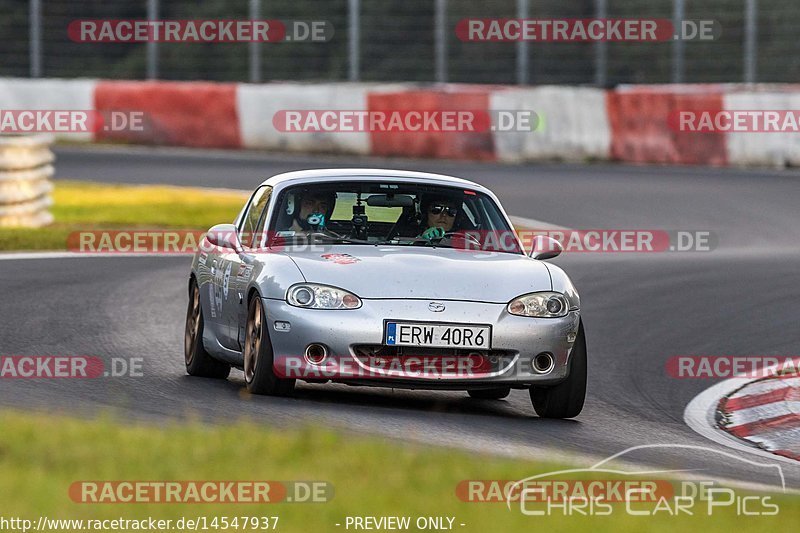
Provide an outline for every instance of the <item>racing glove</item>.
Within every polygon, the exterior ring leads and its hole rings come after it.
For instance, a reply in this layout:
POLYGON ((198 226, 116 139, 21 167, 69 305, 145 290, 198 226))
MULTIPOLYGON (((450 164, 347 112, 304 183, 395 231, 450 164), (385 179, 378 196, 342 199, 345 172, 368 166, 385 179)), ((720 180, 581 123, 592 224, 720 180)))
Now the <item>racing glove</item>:
POLYGON ((421 238, 431 241, 434 240, 439 240, 443 238, 446 233, 443 228, 439 227, 430 227, 422 233, 421 238))

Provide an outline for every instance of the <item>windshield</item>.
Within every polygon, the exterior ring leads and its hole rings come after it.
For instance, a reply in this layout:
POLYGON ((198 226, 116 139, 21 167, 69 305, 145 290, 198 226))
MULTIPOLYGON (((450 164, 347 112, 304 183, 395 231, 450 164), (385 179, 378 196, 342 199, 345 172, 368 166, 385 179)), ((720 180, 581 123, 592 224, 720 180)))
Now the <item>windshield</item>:
POLYGON ((462 248, 521 253, 516 236, 493 200, 483 193, 469 189, 426 185, 418 183, 370 182, 347 181, 342 182, 318 183, 287 188, 279 196, 270 225, 271 242, 287 246, 305 244, 311 242, 373 245, 422 246, 449 248, 462 248))

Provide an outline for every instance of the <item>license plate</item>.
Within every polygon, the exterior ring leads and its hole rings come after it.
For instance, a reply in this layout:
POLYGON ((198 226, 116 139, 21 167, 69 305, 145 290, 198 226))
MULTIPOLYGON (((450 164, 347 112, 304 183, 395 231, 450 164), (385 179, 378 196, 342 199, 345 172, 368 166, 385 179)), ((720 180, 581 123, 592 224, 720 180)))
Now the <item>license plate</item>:
POLYGON ((386 322, 385 344, 396 346, 478 349, 487 350, 491 348, 491 326, 485 325, 472 326, 451 324, 420 323, 402 322, 390 322, 386 322))

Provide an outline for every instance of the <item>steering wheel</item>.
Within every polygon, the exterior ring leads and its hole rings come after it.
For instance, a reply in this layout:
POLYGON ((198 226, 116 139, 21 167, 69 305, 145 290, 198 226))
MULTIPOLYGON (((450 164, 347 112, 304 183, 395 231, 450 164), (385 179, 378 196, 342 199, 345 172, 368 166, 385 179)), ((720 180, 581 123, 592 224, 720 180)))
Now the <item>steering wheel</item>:
POLYGON ((337 233, 325 227, 322 228, 319 228, 308 233, 308 235, 312 235, 316 234, 331 237, 338 239, 342 239, 346 237, 337 233))
POLYGON ((447 238, 448 239, 453 240, 453 237, 455 237, 470 241, 472 244, 476 245, 478 249, 481 249, 483 245, 477 237, 472 234, 468 232, 452 232, 446 232, 442 238, 443 239, 447 238))

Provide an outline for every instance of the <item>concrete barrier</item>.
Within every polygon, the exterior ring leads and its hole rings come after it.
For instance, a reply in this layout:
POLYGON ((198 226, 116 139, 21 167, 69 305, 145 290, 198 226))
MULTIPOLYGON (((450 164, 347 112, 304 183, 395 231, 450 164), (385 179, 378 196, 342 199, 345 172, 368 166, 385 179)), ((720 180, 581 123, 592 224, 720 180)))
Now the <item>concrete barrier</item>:
POLYGON ((669 124, 670 118, 680 111, 715 112, 723 109, 722 90, 711 88, 688 90, 684 87, 672 88, 654 88, 633 86, 619 88, 608 93, 608 108, 611 140, 611 159, 638 163, 693 164, 723 166, 727 164, 726 138, 723 134, 678 131, 669 124))
MULTIPOLYGON (((800 133, 795 132, 737 133, 726 133, 727 158, 730 164, 740 166, 773 166, 777 167, 800 166, 800 133)), ((793 110, 800 110, 800 92, 791 92, 766 88, 764 91, 733 91, 724 95, 724 109, 729 110, 768 110, 772 111, 793 110)))
POLYGON ((106 140, 130 142, 145 144, 185 146, 193 147, 242 148, 238 111, 236 107, 236 84, 196 82, 172 82, 104 81, 98 83, 95 92, 95 107, 104 117, 114 112, 142 112, 143 126, 141 132, 129 128, 118 131, 101 129, 97 131, 97 140, 106 140))
MULTIPOLYGON (((36 79, 0 78, 0 109, 7 110, 62 110, 91 111, 95 109, 94 102, 95 88, 98 81, 90 79, 67 80, 63 79, 36 79)), ((66 140, 80 142, 88 142, 93 140, 93 132, 71 133, 58 133, 54 135, 57 140, 66 140)))
POLYGON ((52 184, 50 180, 54 173, 52 164, 54 156, 49 147, 53 140, 51 136, 34 135, 30 136, 0 136, 0 227, 39 227, 52 223, 53 217, 46 209, 53 203, 49 195, 52 190, 52 184))
MULTIPOLYGON (((400 131, 374 131, 370 133, 372 154, 380 156, 420 157, 425 158, 495 160, 495 150, 492 132, 488 129, 476 128, 476 131, 420 131, 416 132, 400 131)), ((434 89, 422 89, 408 88, 398 91, 369 94, 367 109, 372 112, 384 112, 388 114, 392 112, 470 112, 477 116, 487 117, 489 113, 489 97, 491 90, 485 87, 453 85, 434 89)))
POLYGON ((365 110, 367 105, 367 95, 371 86, 364 84, 335 83, 320 85, 283 83, 258 85, 242 84, 238 86, 236 104, 241 124, 241 134, 243 146, 248 148, 310 153, 319 152, 361 154, 365 155, 370 153, 369 133, 365 132, 283 132, 278 130, 272 122, 278 111, 296 110, 365 110))
POLYGON ((588 159, 605 161, 609 158, 611 139, 606 101, 606 91, 601 89, 573 87, 553 87, 542 87, 493 91, 490 98, 490 110, 494 113, 498 111, 534 111, 540 120, 537 130, 532 132, 518 131, 494 131, 494 143, 498 160, 510 162, 549 160, 584 161, 588 159))

